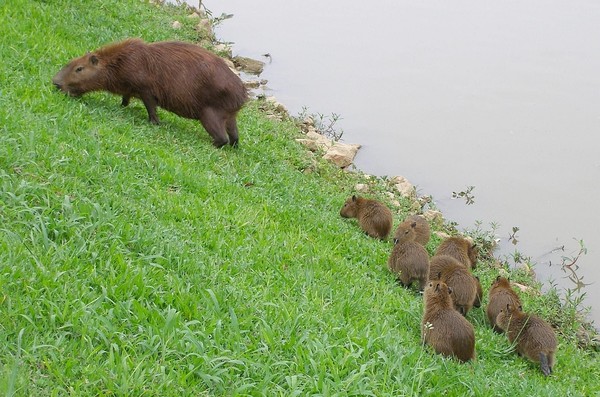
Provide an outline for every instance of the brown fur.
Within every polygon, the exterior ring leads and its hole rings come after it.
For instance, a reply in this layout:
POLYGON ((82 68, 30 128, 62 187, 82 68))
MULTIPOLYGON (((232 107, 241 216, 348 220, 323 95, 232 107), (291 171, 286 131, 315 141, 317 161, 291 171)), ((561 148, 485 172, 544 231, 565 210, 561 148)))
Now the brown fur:
POLYGON ((247 93, 242 82, 228 67, 222 59, 197 45, 181 42, 168 42, 146 43, 139 39, 131 39, 108 45, 71 61, 54 76, 53 82, 56 87, 74 97, 93 91, 106 91, 122 96, 122 106, 128 106, 131 97, 140 98, 146 107, 150 121, 155 124, 160 123, 155 109, 159 106, 182 117, 199 120, 212 138, 215 146, 220 147, 228 143, 235 147, 238 142, 238 133, 236 115, 247 99, 247 93))
POLYGON ((474 330, 472 324, 454 310, 451 296, 453 293, 452 289, 442 282, 430 282, 425 289, 424 296, 424 304, 425 308, 421 326, 422 332, 422 340, 426 343, 432 346, 437 353, 447 356, 453 356, 464 362, 475 358, 475 341, 474 330))
POLYGON ((511 287, 509 280, 503 277, 498 276, 491 286, 489 293, 488 306, 487 304, 486 311, 487 317, 490 324, 496 332, 502 332, 501 328, 497 326, 496 319, 501 310, 510 305, 516 308, 522 309, 521 301, 517 294, 511 287))
POLYGON ((446 255, 436 255, 431 258, 430 263, 429 279, 438 279, 438 274, 448 267, 456 265, 462 265, 464 268, 464 265, 453 257, 446 255))
POLYGON ((554 331, 550 325, 540 318, 534 315, 524 313, 519 308, 509 305, 501 310, 496 319, 496 324, 502 329, 506 331, 509 341, 515 344, 517 352, 535 362, 539 362, 543 373, 547 376, 551 374, 554 364, 554 357, 557 347, 557 340, 554 331))
POLYGON ((402 235, 395 239, 395 244, 388 261, 388 267, 390 271, 396 275, 403 286, 409 287, 415 280, 419 282, 419 289, 423 290, 427 282, 429 266, 429 259, 428 254, 424 247, 415 241, 416 235, 416 223, 413 222, 412 227, 405 229, 402 235))
POLYGON ((368 235, 374 238, 385 239, 389 234, 392 228, 393 222, 392 214, 388 207, 381 203, 375 200, 363 198, 358 196, 353 196, 347 199, 340 211, 340 215, 345 218, 357 218, 360 226, 368 235))
POLYGON ((479 279, 479 277, 475 276, 476 288, 477 291, 475 300, 473 304, 474 307, 477 308, 481 307, 481 300, 483 297, 483 291, 481 283, 479 279))
POLYGON ((441 243, 436 252, 435 255, 448 255, 453 257, 465 265, 468 269, 474 269, 477 263, 478 251, 477 247, 466 239, 459 237, 448 237, 441 243))
POLYGON ((453 290, 452 299, 455 309, 460 312, 465 317, 474 304, 477 296, 477 283, 475 277, 466 269, 464 265, 455 260, 451 260, 448 256, 435 256, 431 259, 430 266, 430 272, 429 276, 430 280, 438 280, 448 285, 453 290), (435 272, 431 269, 438 269, 440 261, 445 264, 440 271, 435 272))
POLYGON ((395 232, 394 238, 398 238, 404 233, 406 229, 411 228, 412 223, 416 223, 415 231, 416 233, 415 241, 420 244, 424 246, 427 244, 430 239, 430 227, 428 223, 423 216, 417 215, 413 215, 408 217, 401 223, 400 223, 395 232))

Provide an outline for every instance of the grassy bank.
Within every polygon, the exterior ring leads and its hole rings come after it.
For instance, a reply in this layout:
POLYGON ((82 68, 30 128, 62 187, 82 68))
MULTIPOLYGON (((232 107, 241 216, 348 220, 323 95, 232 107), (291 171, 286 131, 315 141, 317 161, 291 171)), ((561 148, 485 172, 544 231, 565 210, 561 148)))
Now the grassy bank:
MULTIPOLYGON (((0 3, 0 123, 0 389, 8 396, 55 396, 312 395, 497 395, 591 396, 600 393, 600 361, 597 353, 578 349, 575 338, 576 322, 564 321, 556 295, 522 294, 525 307, 562 325, 555 375, 545 379, 537 367, 512 353, 505 337, 491 332, 480 308, 468 315, 476 330, 477 361, 465 365, 440 357, 420 345, 421 297, 397 286, 385 267, 392 243, 375 241, 362 234, 354 222, 339 218, 339 208, 362 176, 345 173, 311 156, 292 139, 300 133, 293 123, 267 119, 258 102, 249 103, 240 114, 240 148, 216 150, 198 123, 160 111, 161 126, 150 125, 141 101, 122 109, 119 98, 99 92, 75 100, 56 92, 50 79, 67 60, 103 44, 129 37, 141 37, 148 41, 168 39, 196 40, 197 34, 184 9, 159 7, 142 2, 59 0, 45 1, 10 0, 0 3), (170 28, 174 18, 185 24, 180 30, 170 28)), ((482 261, 478 269, 485 291, 498 271, 482 261)), ((408 211, 409 202, 401 201, 396 222, 408 211)), ((433 239, 427 248, 432 252, 439 240, 433 239)))

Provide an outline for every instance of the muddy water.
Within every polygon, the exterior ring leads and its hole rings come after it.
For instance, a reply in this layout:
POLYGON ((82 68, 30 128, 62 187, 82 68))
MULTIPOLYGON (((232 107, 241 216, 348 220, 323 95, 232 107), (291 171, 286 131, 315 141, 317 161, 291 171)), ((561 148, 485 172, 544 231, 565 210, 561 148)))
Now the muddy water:
POLYGON ((499 223, 498 235, 502 240, 498 256, 511 255, 516 249, 533 258, 538 278, 567 287, 571 286, 557 265, 563 255, 575 255, 579 246, 576 239, 583 239, 589 251, 578 263, 585 282, 597 282, 587 289, 587 304, 595 306, 591 316, 600 324, 600 266, 600 213, 597 208, 600 183, 600 2, 580 0, 564 1, 546 0, 493 2, 489 1, 402 0, 350 1, 207 0, 203 2, 214 14, 233 13, 234 17, 223 22, 216 32, 223 41, 234 41, 234 53, 259 58, 268 51, 273 60, 261 77, 268 79, 272 93, 296 115, 304 105, 317 112, 342 114, 343 141, 364 144, 354 164, 365 172, 380 175, 403 175, 416 184, 422 194, 432 194, 441 210, 463 228, 472 228, 476 220, 499 223), (452 193, 473 185, 474 205, 451 199, 452 193), (509 243, 508 236, 513 226, 519 227, 516 247, 509 243), (564 246, 564 252, 552 250, 564 246))

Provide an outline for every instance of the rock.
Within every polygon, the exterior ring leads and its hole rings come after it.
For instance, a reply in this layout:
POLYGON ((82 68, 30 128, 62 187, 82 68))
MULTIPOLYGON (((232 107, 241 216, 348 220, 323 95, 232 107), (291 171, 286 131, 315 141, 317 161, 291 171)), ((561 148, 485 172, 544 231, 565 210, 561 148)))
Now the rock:
POLYGON ((171 26, 172 26, 173 29, 179 29, 183 26, 182 25, 179 21, 175 20, 177 21, 173 21, 171 26))
POLYGON ((363 184, 359 183, 354 186, 354 190, 357 192, 361 193, 365 193, 369 192, 369 187, 367 184, 363 184))
POLYGON ((404 197, 416 199, 416 191, 414 186, 405 178, 401 176, 396 176, 390 180, 391 182, 399 193, 404 197))
POLYGON ((399 207, 401 206, 401 203, 396 199, 396 195, 394 193, 390 192, 385 192, 386 196, 390 199, 390 201, 394 206, 399 207))
MULTIPOLYGON (((222 43, 221 43, 214 45, 214 51, 226 57, 230 58, 232 55, 232 50, 230 46, 226 44, 222 43)), ((230 61, 234 68, 235 68, 234 64, 230 61)))
POLYGON ((518 283, 514 282, 511 282, 511 286, 512 285, 518 288, 521 292, 525 293, 532 292, 536 292, 532 287, 518 283))
POLYGON ((318 142, 312 139, 296 139, 296 141, 308 148, 311 152, 314 152, 318 150, 319 148, 318 142))
POLYGON ((331 140, 318 133, 314 127, 309 127, 305 138, 296 139, 296 141, 302 144, 312 151, 323 150, 327 150, 335 144, 331 140))
POLYGON ((434 210, 428 210, 423 213, 423 215, 429 223, 443 224, 444 220, 442 213, 438 211, 434 210))
POLYGON ((323 158, 334 163, 336 165, 341 168, 344 168, 352 164, 354 158, 357 152, 361 145, 355 144, 344 144, 336 142, 332 147, 328 149, 323 158))
POLYGON ((266 101, 273 106, 273 107, 278 113, 287 114, 288 112, 284 105, 279 102, 278 102, 276 98, 272 96, 270 96, 265 98, 266 101))
POLYGON ((212 25, 210 20, 208 19, 201 19, 197 25, 196 30, 204 36, 210 37, 214 37, 214 33, 212 29, 212 25))
POLYGON ((264 66, 264 62, 245 57, 237 56, 232 59, 234 63, 238 69, 251 74, 259 75, 262 73, 264 66))
POLYGON ((192 19, 200 19, 200 15, 196 12, 193 12, 193 13, 187 16, 187 18, 192 19))
POLYGON ((254 89, 259 88, 260 84, 261 83, 257 80, 248 80, 243 82, 246 88, 250 89, 254 89))
POLYGON ((450 237, 450 235, 444 232, 440 231, 434 231, 433 234, 443 240, 449 237, 450 237))

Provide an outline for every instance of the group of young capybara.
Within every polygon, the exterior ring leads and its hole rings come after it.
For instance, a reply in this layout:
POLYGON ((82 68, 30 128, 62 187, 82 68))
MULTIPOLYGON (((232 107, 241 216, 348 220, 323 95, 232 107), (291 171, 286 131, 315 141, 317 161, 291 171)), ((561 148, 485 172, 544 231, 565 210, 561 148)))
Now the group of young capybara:
MULTIPOLYGON (((122 96, 122 105, 127 106, 132 97, 141 99, 146 107, 150 122, 158 124, 157 105, 182 117, 199 120, 212 138, 215 146, 220 147, 228 143, 234 147, 239 143, 236 115, 247 99, 247 92, 241 80, 233 73, 222 59, 197 45, 179 42, 146 43, 138 39, 131 39, 111 44, 72 60, 55 75, 52 81, 57 88, 72 96, 79 96, 92 91, 106 91, 122 96)), ((475 358, 475 338, 473 326, 465 317, 473 307, 480 307, 483 292, 479 279, 471 273, 477 264, 477 249, 469 240, 459 237, 449 237, 440 244, 432 258, 424 248, 430 238, 430 227, 422 216, 409 216, 400 224, 393 235, 394 245, 388 261, 389 269, 403 286, 410 287, 414 281, 424 293, 424 311, 422 319, 422 340, 440 354, 454 357, 464 362, 475 358)), ((515 344, 517 352, 540 364, 543 373, 548 376, 552 371, 557 343, 554 332, 550 325, 535 315, 523 313, 519 297, 506 278, 498 277, 489 290, 489 301, 485 311, 490 324, 496 332, 505 332, 510 342, 515 344)), ((347 218, 357 218, 361 228, 372 238, 387 239, 393 227, 393 213, 383 204, 375 200, 353 196, 345 202, 340 215, 347 218)))
MULTIPOLYGON (((462 237, 448 237, 443 240, 431 258, 425 248, 430 238, 430 228, 425 218, 419 215, 411 215, 399 224, 393 236, 394 246, 388 260, 388 269, 397 277, 399 284, 409 288, 413 282, 418 282, 419 290, 423 291, 424 309, 421 325, 421 340, 442 355, 455 357, 463 363, 475 358, 475 335, 473 326, 467 319, 468 312, 474 307, 480 307, 483 290, 478 278, 471 271, 477 267, 478 249, 470 240, 462 237)), ((551 375, 554 362, 554 355, 557 348, 557 341, 553 328, 538 316, 524 312, 519 296, 512 288, 508 279, 498 276, 489 288, 486 312, 490 327, 498 333, 505 332, 511 344, 515 346, 517 352, 535 362, 539 362, 544 375, 551 375)), ((341 217, 356 218, 363 231, 373 238, 386 239, 391 232, 393 225, 393 218, 390 209, 379 201, 354 195, 347 199, 340 211, 341 217)))

